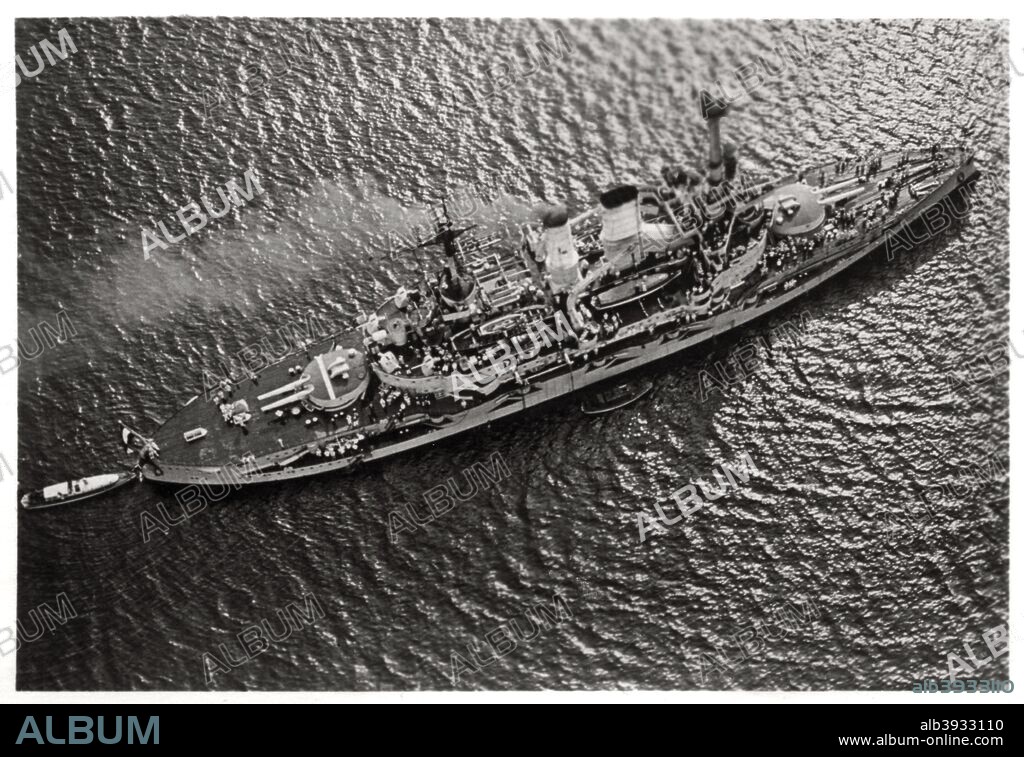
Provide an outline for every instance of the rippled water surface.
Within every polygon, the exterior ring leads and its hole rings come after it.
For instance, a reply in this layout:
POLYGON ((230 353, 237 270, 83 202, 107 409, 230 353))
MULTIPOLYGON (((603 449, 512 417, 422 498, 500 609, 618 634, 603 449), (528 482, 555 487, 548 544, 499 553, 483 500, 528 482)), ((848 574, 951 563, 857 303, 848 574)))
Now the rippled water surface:
MULTIPOLYGON (((484 197, 475 219, 488 228, 524 222, 538 201, 565 201, 582 210, 611 179, 652 179, 666 161, 699 166, 707 145, 694 94, 717 80, 736 93, 731 71, 762 56, 776 68, 722 125, 727 138, 740 145, 743 171, 785 173, 836 155, 960 141, 965 127, 988 173, 965 224, 888 263, 881 254, 796 304, 713 345, 652 369, 653 391, 627 410, 591 418, 572 400, 354 473, 247 489, 144 541, 142 512, 181 514, 172 490, 139 485, 82 505, 19 515, 19 615, 32 635, 31 609, 64 592, 78 616, 19 650, 18 686, 30 689, 449 689, 452 655, 559 594, 573 615, 455 685, 467 689, 611 688, 908 689, 913 678, 944 676, 947 654, 1007 619, 1008 481, 997 481, 945 500, 920 528, 898 520, 925 485, 957 481, 962 463, 1007 458, 1008 413, 1006 372, 975 389, 951 388, 948 379, 981 351, 1006 343, 1008 305, 1006 27, 998 22, 779 22, 391 20, 105 19, 19 21, 15 47, 31 67, 30 46, 66 27, 78 51, 17 86, 20 337, 31 348, 29 328, 65 309, 78 334, 20 367, 20 487, 108 471, 119 455, 117 420, 152 429, 201 387, 201 371, 287 322, 314 313, 333 328, 346 328, 415 270, 413 262, 367 252, 441 194, 484 197), (176 233, 174 211, 249 169, 258 173, 264 194, 174 247, 143 260, 139 229, 164 221, 176 233), (672 528, 639 543, 636 519, 686 482, 748 452, 759 471, 751 480, 672 528), (387 514, 499 451, 511 475, 434 521, 389 541, 387 514), (203 654, 223 645, 238 659, 237 633, 312 594, 325 615, 237 669, 204 681, 203 654), (794 345, 777 345, 742 384, 700 401, 698 372, 803 312, 809 328, 794 345), (699 655, 722 649, 735 658, 734 635, 789 602, 810 601, 821 612, 743 662, 702 674, 699 655), (553 43, 558 29, 573 50, 526 77, 537 42, 553 43), (267 83, 261 91, 206 111, 221 90, 236 93, 257 68, 267 83), (809 53, 802 65, 780 65, 777 51, 787 44, 809 53), (488 76, 502 63, 517 73, 514 83, 488 76), (886 522, 894 515, 898 538, 886 541, 886 522)), ((981 670, 985 677, 1007 677, 1004 656, 981 670)))

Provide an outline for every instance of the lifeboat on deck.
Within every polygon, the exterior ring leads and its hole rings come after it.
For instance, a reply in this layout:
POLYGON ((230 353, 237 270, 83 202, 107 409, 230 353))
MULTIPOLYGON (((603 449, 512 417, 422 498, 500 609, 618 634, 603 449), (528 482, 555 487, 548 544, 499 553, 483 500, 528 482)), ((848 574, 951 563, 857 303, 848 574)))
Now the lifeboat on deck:
POLYGON ((592 297, 591 304, 593 308, 600 311, 620 307, 627 304, 647 297, 663 289, 681 275, 679 271, 673 272, 662 271, 628 279, 599 292, 592 297))

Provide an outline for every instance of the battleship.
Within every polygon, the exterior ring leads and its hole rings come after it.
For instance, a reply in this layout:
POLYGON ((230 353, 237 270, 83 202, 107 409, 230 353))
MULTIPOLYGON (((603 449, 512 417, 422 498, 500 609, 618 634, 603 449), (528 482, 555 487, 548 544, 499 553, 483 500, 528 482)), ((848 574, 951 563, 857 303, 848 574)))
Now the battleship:
POLYGON ((667 165, 657 181, 610 186, 592 207, 573 213, 564 205, 549 206, 511 242, 452 220, 443 201, 433 212, 434 233, 408 248, 412 255, 430 249, 444 253, 442 264, 401 288, 372 312, 361 314, 354 329, 310 342, 258 373, 225 378, 213 392, 196 395, 149 436, 125 428, 124 441, 135 458, 140 479, 171 484, 236 485, 275 481, 343 470, 428 445, 587 389, 620 384, 628 373, 699 345, 771 313, 832 279, 937 206, 969 191, 980 173, 965 146, 935 146, 878 153, 867 157, 834 157, 795 173, 760 181, 740 171, 737 148, 721 141, 721 123, 729 107, 704 91, 699 104, 708 131, 709 155, 703 172, 667 165))

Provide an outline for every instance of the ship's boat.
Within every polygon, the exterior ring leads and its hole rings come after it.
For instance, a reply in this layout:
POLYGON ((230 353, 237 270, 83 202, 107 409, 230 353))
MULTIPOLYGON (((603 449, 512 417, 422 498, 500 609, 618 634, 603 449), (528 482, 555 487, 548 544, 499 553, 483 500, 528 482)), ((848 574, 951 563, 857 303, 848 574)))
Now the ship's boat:
POLYGON ((626 407, 646 395, 651 389, 653 385, 650 381, 644 381, 634 384, 619 384, 613 387, 596 393, 581 404, 581 410, 584 414, 593 415, 602 414, 626 407))
POLYGON ((81 501, 113 490, 137 478, 137 473, 130 471, 125 471, 120 473, 99 475, 66 481, 23 495, 20 501, 24 509, 39 509, 81 501))
POLYGON ((591 301, 595 310, 606 310, 619 307, 652 295, 674 281, 681 274, 662 271, 630 278, 615 284, 595 294, 591 301))

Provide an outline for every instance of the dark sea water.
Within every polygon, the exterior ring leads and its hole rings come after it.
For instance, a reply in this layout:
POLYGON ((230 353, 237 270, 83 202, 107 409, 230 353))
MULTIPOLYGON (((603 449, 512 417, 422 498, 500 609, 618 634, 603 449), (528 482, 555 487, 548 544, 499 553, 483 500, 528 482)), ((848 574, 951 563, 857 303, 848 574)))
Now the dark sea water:
MULTIPOLYGON (((451 657, 499 626, 559 594, 573 615, 456 685, 460 689, 909 689, 912 679, 946 676, 946 658, 1007 619, 1008 480, 940 502, 933 517, 886 540, 886 519, 900 519, 925 486, 958 481, 963 463, 1008 458, 1007 372, 975 389, 950 389, 949 379, 982 351, 1005 346, 1008 326, 1008 188, 1003 172, 984 180, 966 223, 889 262, 879 255, 796 304, 709 347, 651 369, 654 391, 626 410, 599 417, 583 416, 574 400, 351 473, 245 489, 145 543, 139 518, 161 505, 180 516, 173 490, 139 485, 81 505, 19 515, 18 607, 30 635, 30 610, 64 592, 78 616, 20 649, 17 686, 24 689, 357 690, 451 689, 451 657), (686 482, 746 453, 759 469, 749 482, 641 545, 636 520, 686 482), (389 539, 388 514, 499 452, 511 475, 415 532, 389 539), (237 633, 312 594, 325 615, 235 670, 204 680, 203 655, 223 644, 238 658, 237 633), (777 345, 743 383, 700 401, 698 372, 805 311, 809 328, 793 345, 777 345), (821 612, 750 659, 702 676, 699 655, 722 649, 736 657, 732 636, 789 602, 810 601, 821 612)), ((694 94, 719 79, 730 93, 739 88, 729 72, 787 43, 813 51, 804 65, 790 65, 736 104, 722 131, 740 146, 742 170, 777 175, 841 154, 959 141, 968 123, 981 166, 999 171, 1008 163, 1006 25, 996 22, 780 22, 190 19, 21 20, 15 49, 32 64, 30 46, 66 27, 79 51, 17 87, 20 337, 64 308, 78 334, 20 367, 20 488, 111 470, 119 458, 118 419, 149 431, 201 388, 201 369, 310 312, 340 331, 411 275, 411 262, 367 253, 444 193, 483 196, 474 218, 489 229, 527 221, 536 202, 563 200, 580 211, 613 179, 652 179, 667 161, 700 166, 707 145, 694 94), (140 229, 161 221, 180 234, 174 211, 240 176, 254 168, 265 193, 176 246, 143 260, 140 229), (497 91, 488 73, 502 61, 521 73, 538 41, 552 42, 558 29, 574 50, 497 91), (221 87, 239 93, 255 66, 264 74, 264 89, 203 114, 221 87), (310 29, 323 48, 306 49, 310 29)), ((1006 656, 982 667, 978 677, 1007 677, 1006 656)))

